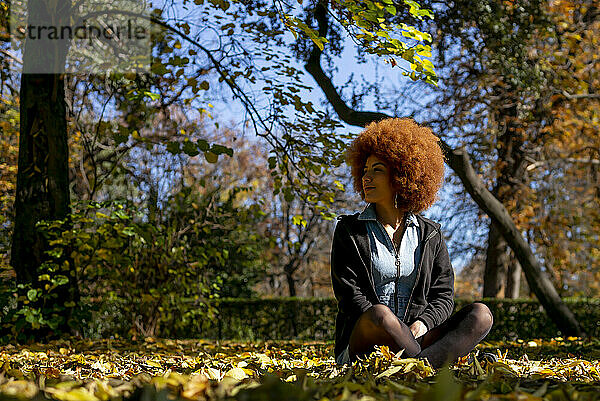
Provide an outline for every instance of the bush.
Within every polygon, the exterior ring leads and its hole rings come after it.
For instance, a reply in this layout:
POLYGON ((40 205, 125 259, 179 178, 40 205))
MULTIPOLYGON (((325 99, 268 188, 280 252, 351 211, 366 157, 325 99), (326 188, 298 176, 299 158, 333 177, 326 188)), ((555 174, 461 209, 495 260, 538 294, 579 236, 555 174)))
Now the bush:
POLYGON ((256 233, 256 223, 265 216, 257 205, 235 207, 234 202, 238 189, 224 197, 222 193, 211 193, 206 196, 198 196, 188 187, 169 198, 164 219, 149 219, 131 202, 83 202, 72 205, 72 212, 67 219, 39 223, 38 228, 51 244, 47 252, 49 260, 40 267, 38 283, 16 284, 13 280, 0 282, 0 341, 25 341, 63 335, 65 313, 45 305, 48 298, 57 297, 61 288, 71 288, 61 266, 75 266, 79 302, 71 302, 74 312, 67 323, 74 333, 89 338, 123 335, 155 336, 159 333, 167 333, 171 336, 185 336, 189 327, 212 319, 214 310, 208 300, 224 292, 229 295, 252 296, 251 288, 265 270, 259 257, 270 242, 256 233))
MULTIPOLYGON (((212 322, 203 332, 197 326, 190 327, 189 335, 215 339, 272 339, 333 340, 335 329, 335 318, 337 311, 337 301, 332 298, 274 298, 270 299, 221 299, 212 301, 218 312, 218 319, 212 322)), ((486 339, 491 340, 513 340, 519 338, 551 338, 561 335, 555 324, 548 317, 538 301, 526 299, 517 300, 499 299, 484 299, 483 301, 490 309, 494 317, 494 325, 486 339)), ((592 336, 600 335, 600 299, 563 299, 576 316, 585 331, 592 336)), ((457 299, 455 303, 455 311, 474 300, 457 299)))

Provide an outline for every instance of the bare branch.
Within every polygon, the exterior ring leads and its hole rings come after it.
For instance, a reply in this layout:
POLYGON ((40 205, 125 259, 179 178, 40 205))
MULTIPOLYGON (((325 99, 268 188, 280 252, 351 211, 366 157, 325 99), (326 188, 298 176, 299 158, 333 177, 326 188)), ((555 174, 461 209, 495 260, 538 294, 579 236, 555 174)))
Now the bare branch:
POLYGON ((600 99, 600 94, 593 93, 581 94, 570 94, 566 91, 562 91, 561 94, 566 97, 566 98, 571 100, 588 99, 600 99))
POLYGON ((527 166, 526 170, 531 171, 535 169, 549 164, 553 162, 562 161, 568 163, 579 164, 583 164, 600 165, 600 160, 596 159, 586 158, 555 158, 557 159, 552 159, 537 161, 527 166))

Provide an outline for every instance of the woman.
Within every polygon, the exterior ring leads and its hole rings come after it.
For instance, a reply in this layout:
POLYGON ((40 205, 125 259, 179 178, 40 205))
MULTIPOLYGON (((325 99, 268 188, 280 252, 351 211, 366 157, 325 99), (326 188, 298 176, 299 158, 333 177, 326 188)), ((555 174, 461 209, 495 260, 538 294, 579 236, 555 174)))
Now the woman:
POLYGON ((386 345, 395 353, 403 350, 403 357, 425 357, 435 369, 467 354, 485 337, 491 328, 493 320, 489 309, 483 303, 473 303, 463 308, 452 316, 454 275, 440 225, 418 214, 433 205, 444 176, 444 158, 436 137, 430 129, 419 125, 410 118, 395 118, 370 124, 352 143, 347 154, 347 160, 352 169, 354 188, 369 205, 360 213, 340 216, 334 234, 331 257, 331 269, 333 289, 338 302, 338 313, 336 321, 335 350, 336 362, 341 365, 355 360, 357 355, 369 353, 375 345, 386 345))

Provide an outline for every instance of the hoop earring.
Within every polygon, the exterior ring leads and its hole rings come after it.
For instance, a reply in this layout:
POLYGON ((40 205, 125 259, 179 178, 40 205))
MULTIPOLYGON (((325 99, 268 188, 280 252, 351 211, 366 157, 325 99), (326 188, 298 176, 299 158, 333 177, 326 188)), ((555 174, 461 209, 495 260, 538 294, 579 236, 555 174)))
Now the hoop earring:
POLYGON ((400 208, 398 206, 398 201, 397 196, 398 198, 398 193, 395 193, 394 202, 395 207, 396 209, 400 208))

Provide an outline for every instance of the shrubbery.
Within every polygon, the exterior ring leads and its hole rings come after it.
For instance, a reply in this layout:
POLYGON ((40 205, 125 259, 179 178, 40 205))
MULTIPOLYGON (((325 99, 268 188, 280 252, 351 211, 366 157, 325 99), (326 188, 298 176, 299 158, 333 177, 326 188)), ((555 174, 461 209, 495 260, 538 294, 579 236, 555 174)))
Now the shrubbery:
MULTIPOLYGON (((272 299, 220 299, 213 302, 218 312, 218 319, 202 331, 196 327, 190 327, 189 333, 201 337, 221 339, 289 339, 293 338, 306 340, 317 339, 331 340, 334 338, 335 318, 337 311, 336 299, 328 298, 274 298, 272 299)), ((482 302, 489 306, 494 316, 494 326, 486 339, 491 340, 513 340, 519 338, 551 338, 561 334, 537 301, 528 299, 515 300, 505 299, 484 299, 482 302)), ((574 313, 588 335, 596 337, 600 335, 600 299, 574 299, 564 299, 574 313)), ((455 303, 455 311, 474 300, 457 299, 455 303)))
POLYGON ((116 334, 150 336, 168 332, 172 336, 184 336, 189 328, 213 320, 215 309, 208 301, 222 293, 231 296, 252 296, 251 286, 260 279, 265 267, 260 264, 260 255, 269 242, 256 233, 255 227, 265 214, 256 206, 236 206, 235 199, 239 187, 228 194, 216 193, 200 195, 185 187, 167 202, 162 218, 150 219, 129 202, 81 203, 72 206, 73 211, 67 220, 46 222, 38 225, 51 246, 36 284, 18 285, 13 282, 0 282, 0 339, 25 341, 33 337, 54 337, 73 333, 93 338, 116 334), (65 260, 76 265, 79 299, 70 315, 63 312, 73 305, 47 307, 46 301, 61 294, 60 290, 68 287, 68 279, 63 273, 65 260), (70 327, 71 333, 65 333, 64 326, 70 327))
MULTIPOLYGON (((247 298, 226 298, 209 300, 216 313, 211 317, 203 316, 198 319, 188 319, 184 322, 178 321, 179 316, 184 316, 195 308, 193 299, 180 299, 178 313, 164 318, 164 323, 154 335, 164 338, 193 338, 251 340, 274 340, 287 339, 310 340, 333 340, 337 307, 336 300, 331 298, 298 298, 282 297, 269 299, 247 298)), ((553 338, 561 334, 548 317, 539 303, 534 300, 483 299, 484 303, 489 306, 494 316, 494 325, 486 340, 508 340, 538 338, 553 338)), ((100 313, 93 326, 98 327, 93 331, 96 337, 108 337, 114 335, 127 336, 131 323, 120 318, 122 301, 114 300, 101 302, 106 313, 100 313)), ((577 317, 588 334, 597 337, 600 333, 600 299, 564 299, 577 317)), ((473 301, 465 299, 456 299, 456 310, 473 301)))

